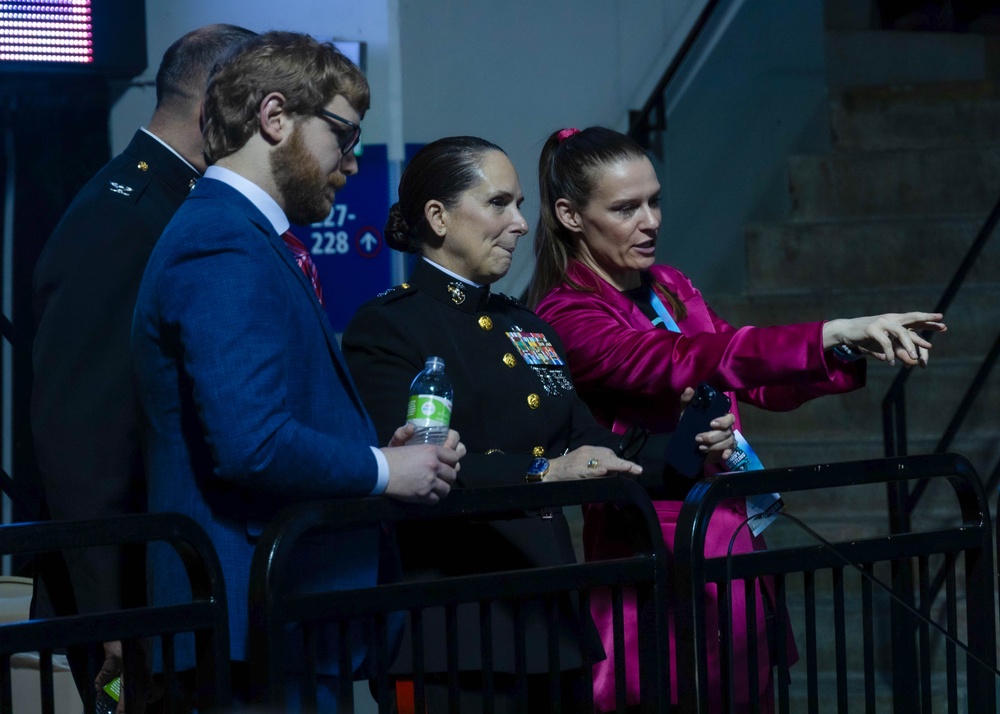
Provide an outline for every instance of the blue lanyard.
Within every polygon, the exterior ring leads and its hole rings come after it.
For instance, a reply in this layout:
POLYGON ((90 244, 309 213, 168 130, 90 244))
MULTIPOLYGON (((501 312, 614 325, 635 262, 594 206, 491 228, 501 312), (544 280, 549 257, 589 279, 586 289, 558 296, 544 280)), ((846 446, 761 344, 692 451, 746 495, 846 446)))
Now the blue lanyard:
POLYGON ((652 323, 655 326, 661 323, 668 331, 679 333, 681 332, 676 323, 654 290, 650 287, 650 301, 654 310, 658 316, 652 323))

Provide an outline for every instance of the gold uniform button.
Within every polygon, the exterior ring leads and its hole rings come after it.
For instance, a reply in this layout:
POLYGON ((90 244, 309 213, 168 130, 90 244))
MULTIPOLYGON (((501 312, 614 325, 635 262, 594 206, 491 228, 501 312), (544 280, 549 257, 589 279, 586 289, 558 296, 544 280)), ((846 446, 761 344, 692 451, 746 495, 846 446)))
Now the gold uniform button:
POLYGON ((507 353, 503 356, 502 360, 505 365, 510 368, 514 368, 516 364, 516 359, 512 353, 507 353))
POLYGON ((532 450, 532 454, 535 458, 539 458, 544 456, 545 452, 545 448, 541 446, 535 446, 532 450))
POLYGON ((139 161, 138 165, 137 166, 139 170, 144 172, 148 170, 148 166, 147 162, 143 161, 139 161))
POLYGON ((478 323, 481 328, 485 331, 490 331, 493 326, 493 322, 491 318, 487 315, 483 315, 478 319, 478 323))
POLYGON ((405 282, 401 284, 401 288, 406 289, 407 289, 410 287, 408 283, 405 282))
POLYGON ((527 400, 528 406, 532 409, 537 409, 540 405, 540 399, 539 394, 533 393, 528 395, 527 400))

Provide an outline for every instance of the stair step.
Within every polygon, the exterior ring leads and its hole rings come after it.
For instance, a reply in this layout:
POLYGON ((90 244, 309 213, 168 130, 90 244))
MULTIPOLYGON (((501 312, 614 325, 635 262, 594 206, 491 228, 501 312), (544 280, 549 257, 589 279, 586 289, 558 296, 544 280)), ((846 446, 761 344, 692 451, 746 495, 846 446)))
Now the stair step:
MULTIPOLYGON (((741 415, 753 408, 753 414, 746 413, 746 421, 752 422, 755 434, 767 434, 773 438, 812 434, 820 438, 862 438, 866 433, 882 438, 881 404, 898 369, 870 362, 868 370, 868 383, 866 387, 846 394, 826 396, 809 401, 790 413, 759 410, 753 407, 740 407, 741 415)), ((907 384, 909 431, 911 439, 929 439, 943 432, 979 366, 980 360, 941 359, 933 362, 927 370, 918 370, 909 377, 907 384)), ((997 426, 1000 422, 1000 376, 988 380, 977 396, 974 407, 986 423, 984 428, 996 438, 1000 438, 997 426)), ((965 428, 974 432, 977 427, 977 419, 971 419, 965 428)))
MULTIPOLYGON (((986 216, 978 214, 973 216, 947 217, 934 216, 894 219, 756 224, 747 229, 747 282, 749 291, 772 291, 793 290, 808 286, 814 289, 838 288, 842 289, 873 288, 882 285, 944 285, 954 274, 982 226, 986 216)), ((988 241, 969 277, 968 281, 997 281, 1000 274, 1000 238, 988 241)))
POLYGON ((1000 101, 994 96, 992 82, 924 85, 920 87, 877 87, 837 92, 831 98, 831 129, 834 148, 841 150, 880 150, 934 148, 946 146, 962 147, 1000 143, 1000 101))
MULTIPOLYGON (((720 296, 710 299, 710 305, 717 314, 734 326, 751 325, 777 325, 878 314, 891 311, 912 310, 933 310, 944 290, 939 286, 886 286, 880 279, 864 289, 848 290, 827 289, 819 293, 807 293, 808 282, 793 291, 760 293, 747 296, 720 296)), ((985 354, 1000 334, 1000 326, 997 322, 997 307, 1000 303, 1000 281, 987 284, 967 284, 946 311, 945 317, 949 331, 933 339, 932 370, 939 359, 985 354)), ((870 374, 874 375, 882 371, 873 363, 870 374)))
POLYGON ((928 32, 892 32, 872 30, 851 30, 843 31, 830 29, 826 33, 826 58, 828 83, 831 87, 846 86, 906 84, 965 81, 980 81, 986 79, 987 52, 993 40, 988 36, 964 33, 928 32))
POLYGON ((789 158, 789 185, 792 201, 791 219, 798 221, 811 221, 835 218, 944 215, 986 213, 992 208, 1000 194, 1000 146, 974 148, 910 150, 867 152, 836 152, 826 155, 798 155, 789 158))
MULTIPOLYGON (((797 440, 763 435, 748 429, 748 435, 765 466, 776 468, 884 458, 884 448, 880 430, 869 434, 863 438, 837 438, 833 436, 823 439, 809 438, 797 440)), ((959 454, 968 459, 985 483, 992 472, 997 466, 1000 449, 996 433, 978 438, 960 437, 949 447, 949 452, 959 454)), ((937 442, 936 438, 909 439, 909 454, 914 455, 932 452, 937 442)))

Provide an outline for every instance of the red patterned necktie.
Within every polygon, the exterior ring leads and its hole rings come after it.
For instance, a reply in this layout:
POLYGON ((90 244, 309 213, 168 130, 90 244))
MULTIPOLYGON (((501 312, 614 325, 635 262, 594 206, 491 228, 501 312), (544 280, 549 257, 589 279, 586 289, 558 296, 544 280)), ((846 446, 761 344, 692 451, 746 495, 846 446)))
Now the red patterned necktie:
POLYGON ((305 245, 289 230, 282 233, 282 238, 295 257, 297 263, 304 274, 310 281, 317 297, 321 305, 325 305, 323 298, 322 289, 317 269, 305 245))

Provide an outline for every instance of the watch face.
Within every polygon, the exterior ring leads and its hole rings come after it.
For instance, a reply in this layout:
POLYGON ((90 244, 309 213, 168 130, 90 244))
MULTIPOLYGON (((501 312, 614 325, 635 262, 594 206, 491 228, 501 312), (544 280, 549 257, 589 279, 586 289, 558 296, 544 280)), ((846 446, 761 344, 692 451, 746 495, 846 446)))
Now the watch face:
POLYGON ((528 473, 536 475, 542 474, 548 470, 549 464, 547 459, 540 457, 534 459, 531 463, 528 469, 528 473))

